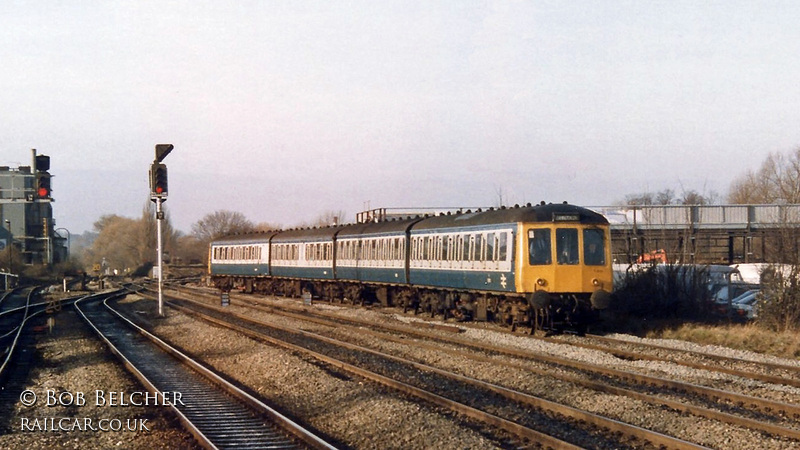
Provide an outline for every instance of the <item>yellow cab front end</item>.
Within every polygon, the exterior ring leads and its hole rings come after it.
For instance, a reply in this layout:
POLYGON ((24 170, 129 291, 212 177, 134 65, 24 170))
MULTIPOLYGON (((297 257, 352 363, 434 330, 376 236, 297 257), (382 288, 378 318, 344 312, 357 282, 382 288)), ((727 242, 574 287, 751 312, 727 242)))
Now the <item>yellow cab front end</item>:
POLYGON ((516 269, 519 276, 518 289, 527 295, 532 305, 539 308, 545 308, 555 301, 565 303, 560 307, 569 307, 573 303, 590 304, 593 309, 604 309, 608 307, 612 290, 613 276, 611 253, 610 229, 607 223, 581 223, 579 216, 570 214, 554 215, 552 222, 527 223, 519 223, 517 265, 516 269))

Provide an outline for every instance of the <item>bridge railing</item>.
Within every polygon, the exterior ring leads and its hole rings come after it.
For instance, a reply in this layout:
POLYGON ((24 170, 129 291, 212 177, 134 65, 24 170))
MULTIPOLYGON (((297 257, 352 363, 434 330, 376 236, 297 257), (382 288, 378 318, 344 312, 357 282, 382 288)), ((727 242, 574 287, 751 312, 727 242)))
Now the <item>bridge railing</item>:
POLYGON ((648 229, 710 229, 714 228, 735 229, 759 229, 787 227, 800 227, 800 205, 794 204, 785 205, 685 205, 611 206, 588 207, 605 215, 608 219, 613 229, 625 230, 648 229))

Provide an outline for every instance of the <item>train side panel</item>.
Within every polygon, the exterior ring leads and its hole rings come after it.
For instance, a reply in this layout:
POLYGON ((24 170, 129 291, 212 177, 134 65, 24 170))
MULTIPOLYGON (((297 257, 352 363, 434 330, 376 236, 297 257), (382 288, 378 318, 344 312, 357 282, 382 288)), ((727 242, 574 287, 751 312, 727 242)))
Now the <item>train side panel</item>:
POLYGON ((463 228, 412 230, 410 242, 411 250, 409 266, 410 280, 412 285, 460 290, 516 292, 516 278, 514 270, 514 246, 516 231, 516 224, 501 224, 499 225, 463 228))
POLYGON ((269 274, 269 247, 268 242, 259 242, 255 241, 241 243, 225 242, 215 243, 211 245, 210 251, 209 266, 211 275, 254 276, 265 276, 269 274))
POLYGON ((277 238, 272 243, 273 258, 271 262, 271 275, 275 277, 299 279, 311 279, 332 280, 334 276, 333 242, 323 239, 319 239, 303 241, 297 240, 288 240, 277 238))
POLYGON ((345 281, 357 281, 369 283, 396 284, 406 284, 405 257, 406 239, 405 234, 385 234, 383 235, 364 235, 357 238, 353 237, 339 237, 337 241, 336 278, 345 281))

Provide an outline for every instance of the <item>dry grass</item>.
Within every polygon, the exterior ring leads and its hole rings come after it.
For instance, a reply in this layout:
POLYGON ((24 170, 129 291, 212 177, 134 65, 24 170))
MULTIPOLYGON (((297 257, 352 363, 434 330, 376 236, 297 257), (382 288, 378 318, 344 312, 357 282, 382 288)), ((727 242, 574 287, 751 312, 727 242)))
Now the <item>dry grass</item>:
POLYGON ((676 328, 660 330, 656 332, 651 332, 648 337, 660 338, 677 339, 703 344, 718 345, 794 359, 800 358, 800 333, 794 332, 775 332, 769 331, 752 324, 736 324, 715 326, 698 324, 683 324, 676 328))

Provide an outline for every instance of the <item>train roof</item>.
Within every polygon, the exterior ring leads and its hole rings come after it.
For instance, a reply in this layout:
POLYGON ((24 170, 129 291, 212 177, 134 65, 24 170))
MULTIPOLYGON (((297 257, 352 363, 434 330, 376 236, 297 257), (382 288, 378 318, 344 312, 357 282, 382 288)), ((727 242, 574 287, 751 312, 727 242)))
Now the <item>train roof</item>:
POLYGON ((487 225, 524 222, 529 223, 543 223, 564 222, 596 224, 608 224, 607 220, 603 215, 588 209, 574 205, 564 203, 556 204, 550 204, 526 205, 527 206, 494 209, 456 214, 443 215, 427 218, 415 225, 413 230, 423 230, 444 228, 477 227, 487 225))
POLYGON ((337 233, 337 237, 343 238, 346 237, 355 237, 365 235, 373 235, 390 233, 395 234, 398 232, 404 232, 415 223, 423 219, 419 217, 414 218, 409 218, 375 222, 371 222, 358 224, 348 225, 344 227, 337 233))
POLYGON ((287 230, 278 232, 273 238, 273 242, 296 242, 305 241, 328 240, 332 240, 334 235, 341 227, 325 227, 321 228, 311 228, 287 230))
POLYGON ((511 223, 550 223, 554 222, 596 224, 609 224, 603 215, 583 207, 564 203, 556 204, 551 203, 516 207, 502 208, 427 217, 411 217, 403 219, 328 227, 286 230, 228 236, 215 240, 213 244, 232 244, 263 243, 271 239, 275 242, 294 242, 316 240, 332 240, 335 235, 339 238, 402 232, 411 228, 415 231, 420 230, 445 229, 464 227, 475 227, 511 223))
POLYGON ((212 241, 212 245, 238 244, 259 243, 267 242, 273 236, 279 232, 275 231, 271 231, 269 232, 248 233, 242 234, 234 234, 225 236, 212 241))

